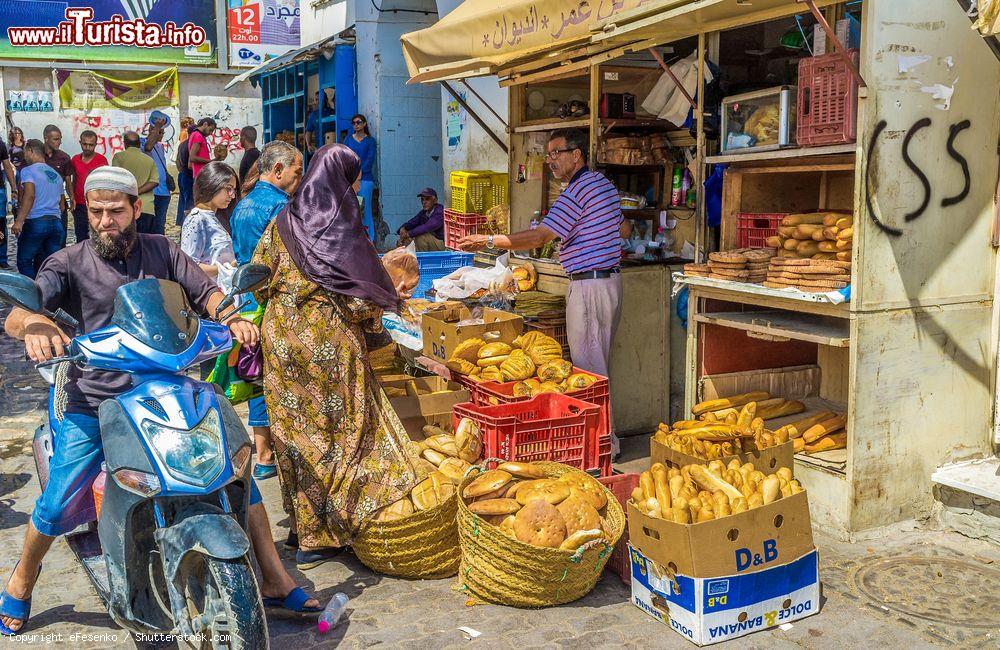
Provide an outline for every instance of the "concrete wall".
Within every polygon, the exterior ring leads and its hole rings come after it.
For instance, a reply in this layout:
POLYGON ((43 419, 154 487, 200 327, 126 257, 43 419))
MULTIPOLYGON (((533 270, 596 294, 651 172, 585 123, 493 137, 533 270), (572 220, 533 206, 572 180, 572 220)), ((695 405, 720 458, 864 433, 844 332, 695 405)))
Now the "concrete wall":
MULTIPOLYGON (((217 119, 219 126, 210 144, 222 143, 233 149, 237 147, 238 130, 244 126, 261 126, 260 91, 247 83, 238 84, 223 94, 222 88, 232 77, 228 75, 180 73, 180 105, 164 111, 171 117, 172 126, 168 131, 165 144, 171 161, 179 130, 179 117, 190 114, 191 107, 207 115, 193 114, 194 119, 210 115, 217 119)), ((13 124, 22 128, 27 138, 42 138, 42 130, 46 124, 58 125, 63 133, 63 150, 72 155, 79 153, 78 136, 81 131, 91 129, 98 133, 98 151, 110 158, 116 152, 123 148, 121 137, 126 130, 139 129, 147 122, 147 111, 118 111, 96 110, 86 112, 74 109, 60 110, 56 94, 56 111, 48 113, 11 113, 9 117, 13 124)), ((51 70, 7 66, 0 69, 3 93, 12 90, 36 90, 55 91, 51 70)), ((6 141, 7 127, 1 130, 6 141)))
MULTIPOLYGON (((465 112, 445 89, 441 86, 441 111, 443 186, 446 190, 442 196, 445 201, 450 201, 449 176, 451 170, 483 170, 506 171, 508 167, 508 156, 474 119, 465 112), (459 131, 457 137, 453 137, 456 120, 459 131), (452 134, 448 128, 450 121, 452 125, 452 134)), ((476 98, 460 81, 448 82, 479 115, 493 132, 509 143, 504 121, 509 124, 508 105, 508 89, 500 87, 496 77, 480 77, 466 80, 483 101, 476 98), (497 119, 487 108, 484 101, 499 114, 503 121, 497 119)), ((436 0, 440 15, 444 16, 461 4, 461 0, 436 0)), ((429 84, 432 88, 438 84, 429 84)))
POLYGON ((348 0, 301 0, 300 4, 301 20, 301 46, 306 46, 339 33, 351 24, 348 20, 348 11, 350 3, 348 0))

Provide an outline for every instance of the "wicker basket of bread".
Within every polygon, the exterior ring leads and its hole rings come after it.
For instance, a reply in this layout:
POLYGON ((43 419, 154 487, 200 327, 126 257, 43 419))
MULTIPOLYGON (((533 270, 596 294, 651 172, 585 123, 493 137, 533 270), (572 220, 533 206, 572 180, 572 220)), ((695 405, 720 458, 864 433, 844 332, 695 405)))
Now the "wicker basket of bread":
POLYGON ((577 600, 592 590, 625 527, 625 514, 614 495, 590 475, 560 463, 538 461, 530 463, 500 461, 496 469, 473 468, 458 487, 458 528, 462 554, 459 588, 472 598, 485 602, 528 608, 553 606, 577 600))
POLYGON ((354 553, 364 565, 377 572, 398 577, 421 579, 445 578, 456 574, 460 563, 460 551, 456 524, 457 500, 456 488, 476 461, 482 457, 483 446, 480 432, 473 421, 462 419, 454 435, 434 426, 424 427, 425 441, 412 443, 412 450, 422 480, 402 499, 384 508, 363 528, 353 544, 354 553))

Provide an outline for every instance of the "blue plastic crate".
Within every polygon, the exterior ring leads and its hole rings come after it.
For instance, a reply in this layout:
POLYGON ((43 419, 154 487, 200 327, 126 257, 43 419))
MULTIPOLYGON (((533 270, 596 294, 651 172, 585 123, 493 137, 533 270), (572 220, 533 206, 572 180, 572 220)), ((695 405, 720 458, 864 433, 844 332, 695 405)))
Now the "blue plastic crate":
POLYGON ((426 298, 426 292, 432 289, 432 281, 446 276, 461 267, 473 265, 474 253, 466 253, 450 251, 441 251, 437 252, 416 252, 420 274, 420 280, 413 294, 414 298, 426 298))

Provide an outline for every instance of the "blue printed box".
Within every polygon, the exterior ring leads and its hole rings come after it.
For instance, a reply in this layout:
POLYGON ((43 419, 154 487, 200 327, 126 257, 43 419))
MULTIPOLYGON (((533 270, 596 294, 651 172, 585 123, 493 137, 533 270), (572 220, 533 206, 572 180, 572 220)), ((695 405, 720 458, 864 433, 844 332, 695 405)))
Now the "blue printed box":
POLYGON ((815 549, 792 561, 753 572, 710 578, 694 578, 679 573, 672 576, 670 570, 649 559, 629 544, 632 579, 632 602, 639 608, 697 645, 708 645, 743 636, 764 629, 803 618, 819 612, 820 601, 817 553, 815 549))

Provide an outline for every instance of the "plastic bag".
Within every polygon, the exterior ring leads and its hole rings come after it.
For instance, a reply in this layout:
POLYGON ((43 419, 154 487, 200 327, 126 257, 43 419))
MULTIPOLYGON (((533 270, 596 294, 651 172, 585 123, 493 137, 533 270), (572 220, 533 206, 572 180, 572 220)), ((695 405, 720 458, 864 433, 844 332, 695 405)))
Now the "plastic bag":
POLYGON ((479 268, 470 266, 460 268, 443 278, 434 280, 433 287, 436 293, 436 300, 440 302, 447 300, 461 300, 471 298, 482 298, 490 294, 501 294, 505 295, 510 292, 508 298, 512 298, 517 292, 517 285, 512 273, 508 266, 509 254, 504 254, 497 258, 495 265, 491 268, 479 268))
MULTIPOLYGON (((242 345, 235 341, 229 353, 225 355, 221 355, 215 359, 215 366, 205 380, 219 386, 231 403, 235 405, 263 395, 263 387, 261 383, 246 381, 239 377, 237 369, 242 345)), ((258 305, 255 311, 247 313, 242 316, 259 327, 262 322, 265 305, 258 305)))

